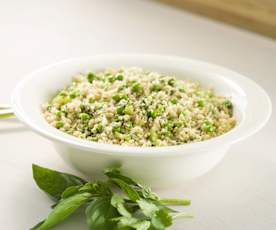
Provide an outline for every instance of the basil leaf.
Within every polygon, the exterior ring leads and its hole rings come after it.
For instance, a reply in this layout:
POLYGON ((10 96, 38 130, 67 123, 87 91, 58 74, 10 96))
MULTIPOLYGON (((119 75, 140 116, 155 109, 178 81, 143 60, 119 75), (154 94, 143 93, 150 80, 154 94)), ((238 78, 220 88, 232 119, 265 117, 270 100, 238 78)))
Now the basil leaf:
POLYGON ((104 197, 102 198, 98 198, 92 201, 86 209, 86 215, 87 223, 89 227, 90 230, 94 230, 98 229, 103 230, 108 230, 115 229, 117 224, 116 222, 112 221, 112 219, 119 216, 119 215, 116 209, 111 204, 111 198, 109 197, 104 197))
POLYGON ((153 227, 157 230, 162 230, 166 228, 167 227, 172 225, 172 217, 169 213, 167 209, 161 209, 157 211, 152 218, 151 222, 153 227))
POLYGON ((62 199, 65 199, 69 197, 78 193, 79 193, 79 189, 82 187, 79 185, 77 186, 71 186, 66 188, 63 192, 61 196, 62 199))
POLYGON ((137 202, 142 211, 144 215, 150 218, 151 218, 151 228, 157 230, 162 230, 171 225, 172 225, 172 217, 170 214, 168 209, 158 205, 151 201, 142 199, 140 200, 137 201, 137 202))
POLYGON ((110 169, 106 169, 105 171, 105 175, 111 180, 116 180, 118 179, 124 182, 133 188, 138 194, 144 198, 149 199, 155 200, 159 200, 160 199, 158 196, 158 195, 151 191, 151 190, 148 186, 142 185, 136 182, 132 179, 121 174, 120 175, 120 170, 117 168, 112 168, 110 169))
POLYGON ((86 181, 76 176, 69 174, 60 172, 46 168, 33 164, 32 167, 33 173, 33 177, 38 187, 49 195, 54 199, 57 200, 61 198, 61 196, 65 189, 71 186, 79 185, 83 185, 86 181))
POLYGON ((112 198, 111 199, 111 205, 116 208, 119 213, 123 216, 130 218, 131 216, 131 215, 124 205, 125 202, 123 198, 118 194, 113 194, 112 198))
POLYGON ((66 199, 60 201, 50 213, 46 219, 41 223, 40 223, 31 229, 34 230, 47 230, 51 228, 61 222, 69 216, 75 211, 82 205, 88 201, 91 196, 91 194, 87 193, 81 193, 72 196, 66 199))
POLYGON ((146 186, 142 186, 141 191, 143 197, 147 199, 155 200, 159 200, 160 199, 158 195, 156 193, 152 192, 150 187, 146 186))
POLYGON ((142 230, 146 230, 150 229, 151 223, 150 221, 146 220, 141 220, 137 218, 133 217, 119 217, 114 220, 117 221, 118 221, 118 229, 127 229, 127 227, 130 227, 131 229, 142 230))
POLYGON ((137 204, 138 204, 141 210, 144 214, 144 215, 148 217, 152 217, 159 209, 159 207, 155 204, 154 203, 144 199, 139 199, 141 200, 137 200, 137 204))
POLYGON ((98 181, 96 182, 89 182, 83 185, 79 190, 81 192, 88 192, 92 194, 94 196, 110 196, 112 194, 110 188, 109 188, 107 183, 106 182, 98 181))
POLYGON ((137 191, 131 187, 131 186, 122 180, 118 178, 111 178, 113 179, 109 179, 114 183, 126 193, 129 198, 133 201, 139 200, 140 198, 140 197, 137 191))
POLYGON ((108 178, 113 179, 111 178, 116 178, 121 180, 130 185, 139 186, 139 184, 135 182, 135 181, 130 178, 120 174, 120 172, 118 168, 113 168, 111 169, 106 169, 104 173, 108 178))

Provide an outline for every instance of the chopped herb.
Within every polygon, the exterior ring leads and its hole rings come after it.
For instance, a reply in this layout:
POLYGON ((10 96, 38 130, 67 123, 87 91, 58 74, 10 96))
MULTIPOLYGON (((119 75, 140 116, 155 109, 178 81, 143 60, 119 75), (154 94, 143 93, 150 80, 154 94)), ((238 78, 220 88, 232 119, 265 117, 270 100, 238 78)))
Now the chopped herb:
POLYGON ((158 116, 158 112, 156 111, 150 111, 147 113, 148 117, 155 118, 158 116))
POLYGON ((176 83, 175 79, 170 79, 168 82, 169 85, 171 86, 175 86, 175 81, 176 83))
POLYGON ((233 105, 231 101, 227 100, 225 101, 224 101, 223 105, 228 109, 232 109, 233 107, 233 105))
POLYGON ((202 130, 207 133, 211 133, 215 131, 216 129, 216 127, 209 121, 205 121, 202 126, 202 130))
POLYGON ((122 107, 118 107, 116 111, 117 111, 117 114, 122 115, 126 114, 125 113, 125 107, 121 106, 122 107))
POLYGON ((205 105, 205 100, 201 99, 197 101, 198 108, 199 107, 204 107, 205 105))

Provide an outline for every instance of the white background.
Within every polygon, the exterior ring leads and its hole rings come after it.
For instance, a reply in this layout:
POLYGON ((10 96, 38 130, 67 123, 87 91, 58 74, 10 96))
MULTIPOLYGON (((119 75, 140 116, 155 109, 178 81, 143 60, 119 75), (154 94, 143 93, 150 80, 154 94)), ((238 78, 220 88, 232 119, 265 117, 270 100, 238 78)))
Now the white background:
MULTIPOLYGON (((28 73, 42 66, 67 58, 109 52, 126 52, 157 53, 184 56, 206 60, 235 70, 258 82, 269 94, 274 104, 276 100, 276 42, 260 36, 246 32, 168 7, 153 2, 138 0, 49 0, 45 1, 33 0, 18 1, 12 0, 0 0, 0 102, 9 102, 10 94, 15 84, 28 73)), ((275 144, 276 116, 272 115, 270 122, 260 133, 233 147, 220 165, 206 175, 194 181, 160 192, 167 196, 173 195, 191 198, 194 203, 187 209, 196 216, 191 220, 178 221, 171 229, 184 230, 271 230, 276 229, 276 151, 275 144)), ((11 119, 0 122, 0 178, 1 186, 0 225, 3 230, 18 230, 27 229, 48 214, 51 202, 43 193, 39 191, 32 180, 31 167, 32 162, 57 169, 72 172, 57 155, 49 142, 28 130, 15 119, 11 119)), ((80 218, 76 218, 56 228, 60 230, 87 229, 80 218)))

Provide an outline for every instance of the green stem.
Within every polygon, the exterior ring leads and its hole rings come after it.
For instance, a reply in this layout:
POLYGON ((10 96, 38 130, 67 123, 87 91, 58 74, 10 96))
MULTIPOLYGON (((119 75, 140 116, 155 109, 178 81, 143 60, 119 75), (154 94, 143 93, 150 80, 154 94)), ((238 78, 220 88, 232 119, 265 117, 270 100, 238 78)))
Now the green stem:
POLYGON ((13 117, 16 115, 14 113, 10 112, 11 113, 6 113, 0 114, 0 119, 5 118, 13 117))
POLYGON ((190 214, 185 212, 179 212, 179 213, 172 215, 173 220, 174 219, 185 218, 193 218, 193 215, 190 214))
POLYGON ((0 119, 3 118, 7 118, 15 116, 15 115, 12 110, 10 105, 8 104, 0 104, 0 119))
POLYGON ((168 198, 164 198, 160 199, 160 202, 167 204, 174 205, 182 205, 186 206, 191 204, 191 201, 186 199, 182 199, 168 198))

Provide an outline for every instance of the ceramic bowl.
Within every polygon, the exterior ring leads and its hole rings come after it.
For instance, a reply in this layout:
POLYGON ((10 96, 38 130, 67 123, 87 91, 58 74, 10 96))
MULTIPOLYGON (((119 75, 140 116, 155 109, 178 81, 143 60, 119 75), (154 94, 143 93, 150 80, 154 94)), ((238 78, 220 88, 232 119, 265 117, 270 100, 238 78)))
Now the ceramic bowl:
POLYGON ((201 176, 219 163, 232 145, 246 138, 260 130, 269 119, 271 112, 271 102, 264 90, 253 81, 237 73, 222 67, 200 61, 186 58, 156 55, 128 54, 114 54, 112 55, 102 55, 70 59, 43 68, 32 73, 17 85, 12 95, 11 104, 17 117, 34 131, 52 141, 58 154, 69 164, 81 172, 90 176, 99 177, 104 168, 114 165, 121 165, 123 173, 154 187, 163 187, 175 184, 201 176), (234 106, 234 114, 238 122, 235 128, 223 135, 201 142, 165 147, 130 147, 93 142, 77 138, 62 132, 49 125, 44 118, 41 109, 41 104, 47 101, 60 89, 71 82, 73 76, 79 72, 99 71, 109 67, 123 67, 137 66, 147 70, 160 72, 166 74, 173 74, 180 79, 187 79, 199 81, 203 87, 212 87, 216 94, 220 94, 231 98, 234 106))

